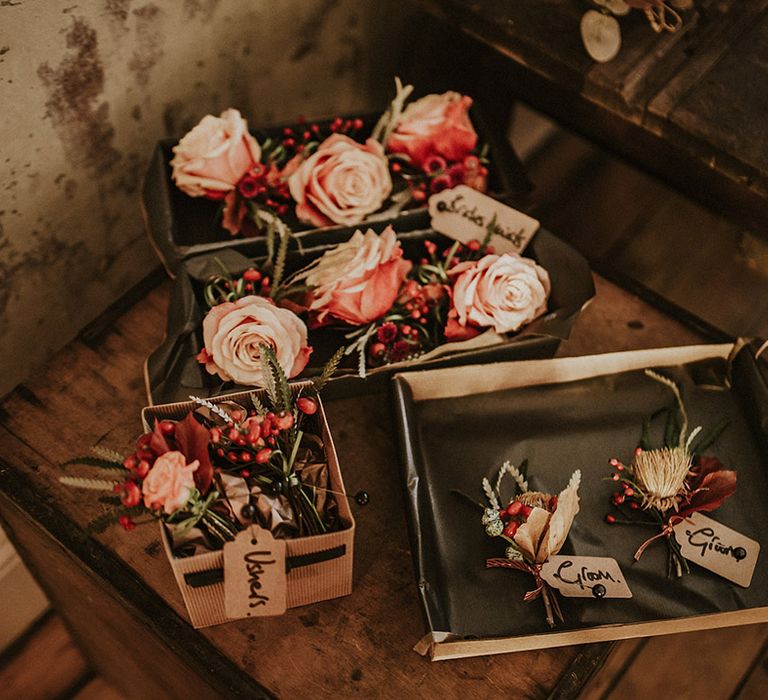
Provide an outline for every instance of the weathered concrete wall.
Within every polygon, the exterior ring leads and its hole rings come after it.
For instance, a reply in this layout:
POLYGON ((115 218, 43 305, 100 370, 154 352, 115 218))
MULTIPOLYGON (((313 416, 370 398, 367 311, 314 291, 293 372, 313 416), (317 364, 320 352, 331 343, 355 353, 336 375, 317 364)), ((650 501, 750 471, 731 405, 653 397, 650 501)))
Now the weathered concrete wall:
POLYGON ((1 0, 0 5, 0 173, 0 395, 12 388, 78 332, 82 327, 157 264, 144 234, 139 207, 139 188, 146 162, 156 139, 182 133, 206 113, 237 106, 253 124, 289 120, 300 114, 317 115, 375 109, 385 103, 396 62, 413 29, 406 5, 395 0, 77 0, 1 0))

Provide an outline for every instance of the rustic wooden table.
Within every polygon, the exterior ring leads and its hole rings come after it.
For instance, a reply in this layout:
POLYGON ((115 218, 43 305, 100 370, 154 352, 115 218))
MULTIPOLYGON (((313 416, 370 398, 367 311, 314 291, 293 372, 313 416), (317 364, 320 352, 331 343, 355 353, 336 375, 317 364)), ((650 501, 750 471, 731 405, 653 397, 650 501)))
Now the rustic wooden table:
MULTIPOLYGON (((145 401, 142 373, 144 356, 161 340, 170 285, 164 283, 114 309, 0 403, 0 516, 11 538, 98 671, 128 697, 259 697, 262 693, 288 697, 360 694, 364 697, 497 697, 501 688, 507 697, 575 697, 612 648, 606 644, 432 663, 410 650, 424 633, 410 557, 395 442, 386 395, 374 395, 328 402, 327 409, 348 491, 368 490, 370 505, 358 508, 353 593, 347 597, 289 611, 279 618, 242 621, 196 631, 190 625, 154 525, 127 534, 116 528, 90 536, 85 527, 101 510, 96 496, 59 485, 60 463, 98 444, 127 449, 140 430, 138 414, 145 401)), ((576 324, 571 339, 561 346, 560 356, 700 342, 700 337, 674 320, 598 277, 596 297, 576 324)))

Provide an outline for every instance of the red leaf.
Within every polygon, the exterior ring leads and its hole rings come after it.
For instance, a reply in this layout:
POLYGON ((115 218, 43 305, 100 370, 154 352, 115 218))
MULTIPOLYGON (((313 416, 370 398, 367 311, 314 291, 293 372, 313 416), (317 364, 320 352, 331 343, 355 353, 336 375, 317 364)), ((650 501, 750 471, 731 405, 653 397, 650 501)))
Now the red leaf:
POLYGON ((694 475, 689 484, 692 494, 689 500, 680 510, 680 515, 685 516, 695 512, 706 512, 716 510, 729 497, 735 492, 737 483, 737 475, 735 471, 725 469, 723 464, 716 458, 702 456, 694 470, 694 475))
POLYGON ((162 431, 160 425, 160 421, 155 420, 154 428, 151 434, 151 437, 149 442, 149 446, 158 456, 174 449, 169 444, 165 435, 162 431))
POLYGON ((194 473, 195 484, 202 495, 206 495, 210 487, 213 477, 213 467, 211 463, 208 449, 210 440, 209 431, 196 420, 191 411, 184 419, 176 424, 175 437, 178 447, 189 463, 197 459, 200 463, 198 468, 194 473))

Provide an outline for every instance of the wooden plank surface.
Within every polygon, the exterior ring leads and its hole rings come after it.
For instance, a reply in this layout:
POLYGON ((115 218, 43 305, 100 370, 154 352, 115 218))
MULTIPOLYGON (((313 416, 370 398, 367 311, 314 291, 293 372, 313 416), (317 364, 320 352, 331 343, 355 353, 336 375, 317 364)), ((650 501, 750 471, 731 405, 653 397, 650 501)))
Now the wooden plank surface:
POLYGON ((0 696, 11 699, 38 700, 50 700, 65 696, 81 683, 89 673, 88 664, 80 650, 72 639, 58 616, 51 614, 32 628, 28 635, 4 657, 0 665, 0 696))
POLYGON ((763 700, 768 694, 768 641, 763 647, 755 658, 751 667, 741 682, 737 690, 733 695, 733 700, 763 700))
POLYGON ((695 700, 699 698, 710 700, 726 700, 731 697, 737 685, 768 638, 768 625, 751 625, 740 628, 730 628, 652 638, 635 655, 630 666, 623 670, 608 694, 603 696, 604 700, 627 700, 631 698, 676 698, 680 700, 695 700))
POLYGON ((94 679, 88 683, 74 696, 72 700, 123 700, 123 696, 105 681, 100 677, 94 679))
POLYGON ((634 282, 692 318, 696 318, 729 336, 768 336, 768 243, 753 232, 663 185, 656 179, 567 132, 558 132, 546 146, 528 160, 527 168, 536 186, 530 200, 531 212, 550 229, 579 249, 590 261, 594 268, 627 284, 634 282))
POLYGON ((637 654, 642 650, 643 646, 653 640, 640 638, 636 639, 626 640, 616 643, 601 669, 592 676, 579 695, 579 700, 605 700, 616 683, 631 666, 637 654))
MULTIPOLYGON (((356 510, 358 524, 353 595, 288 612, 280 618, 242 621, 196 632, 176 626, 176 616, 187 617, 154 528, 140 528, 128 535, 114 528, 96 537, 97 548, 71 525, 62 526, 57 536, 67 545, 106 568, 99 572, 110 584, 131 592, 126 602, 140 609, 143 586, 153 589, 168 608, 168 628, 176 639, 163 640, 183 652, 191 639, 200 639, 218 648, 229 662, 281 696, 346 694, 350 692, 396 698, 413 692, 446 697, 496 697, 500 690, 515 697, 546 697, 577 655, 577 647, 431 664, 410 649, 423 633, 409 550, 395 446, 386 396, 375 395, 329 402, 327 408, 348 490, 366 489, 371 494, 371 505, 356 510), (112 553, 137 581, 128 580, 123 569, 102 558, 112 553)), ((43 371, 12 393, 0 406, 0 455, 7 465, 0 475, 7 485, 11 474, 25 481, 35 495, 35 504, 23 503, 41 520, 49 510, 82 527, 101 511, 96 497, 61 486, 56 480, 62 469, 56 465, 96 443, 125 449, 139 432, 138 413, 144 402, 141 372, 142 359, 161 338, 168 290, 165 285, 152 292, 100 335, 70 345, 43 371)), ((682 344, 699 340, 697 335, 613 285, 598 278, 598 297, 578 322, 572 339, 562 346, 563 354, 682 344)), ((99 656, 98 627, 77 634, 91 656, 99 656)), ((110 675, 108 667, 99 665, 100 673, 122 690, 120 674, 110 675)), ((152 632, 163 638, 165 620, 156 619, 152 632)), ((88 616, 78 615, 73 624, 88 627, 88 616)), ((67 615, 66 600, 61 601, 62 614, 67 615)))

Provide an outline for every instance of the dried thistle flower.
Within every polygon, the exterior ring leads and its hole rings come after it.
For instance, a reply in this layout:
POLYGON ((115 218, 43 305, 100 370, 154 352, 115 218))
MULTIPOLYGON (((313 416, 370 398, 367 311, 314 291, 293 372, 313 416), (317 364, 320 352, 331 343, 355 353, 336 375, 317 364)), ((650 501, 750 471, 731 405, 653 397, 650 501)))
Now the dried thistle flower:
POLYGON ((693 459, 686 447, 676 446, 636 452, 632 465, 636 481, 642 490, 642 509, 655 508, 662 512, 676 508, 687 492, 686 479, 692 466, 693 459))

